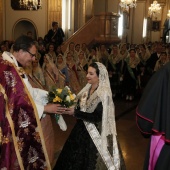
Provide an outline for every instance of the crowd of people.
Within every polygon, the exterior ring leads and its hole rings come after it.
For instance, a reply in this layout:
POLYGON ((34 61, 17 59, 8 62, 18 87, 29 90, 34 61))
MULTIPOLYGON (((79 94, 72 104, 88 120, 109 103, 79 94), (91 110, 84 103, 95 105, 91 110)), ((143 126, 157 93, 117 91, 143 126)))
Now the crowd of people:
MULTIPOLYGON (((166 44, 158 42, 143 44, 135 45, 137 44, 130 44, 126 43, 106 45, 104 44, 95 44, 90 48, 84 43, 80 44, 73 42, 70 43, 65 51, 62 51, 62 45, 57 45, 53 42, 45 41, 46 35, 44 39, 39 37, 37 41, 37 47, 36 60, 32 62, 32 67, 26 68, 28 74, 33 86, 37 86, 49 90, 53 87, 62 88, 66 85, 70 87, 73 92, 77 94, 80 90, 87 83, 86 78, 87 69, 90 64, 95 61, 103 63, 106 67, 108 71, 110 80, 113 97, 119 96, 127 100, 132 101, 136 96, 141 95, 144 88, 152 75, 170 60, 170 47, 166 44)), ((12 50, 11 46, 8 41, 4 41, 1 45, 1 52, 6 51, 12 50)))

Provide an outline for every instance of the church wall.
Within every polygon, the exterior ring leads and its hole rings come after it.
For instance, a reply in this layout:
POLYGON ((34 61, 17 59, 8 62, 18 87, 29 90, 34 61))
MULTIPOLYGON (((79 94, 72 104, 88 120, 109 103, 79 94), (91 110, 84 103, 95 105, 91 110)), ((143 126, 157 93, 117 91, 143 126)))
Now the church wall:
POLYGON ((130 33, 132 38, 131 42, 135 44, 138 44, 143 43, 144 39, 143 38, 143 23, 145 16, 145 2, 138 2, 137 7, 133 10, 132 15, 132 28, 130 33))
POLYGON ((156 18, 152 16, 151 18, 148 14, 148 9, 153 1, 151 0, 137 0, 137 7, 133 9, 130 9, 130 18, 129 20, 130 26, 128 29, 124 29, 124 37, 122 40, 122 41, 132 43, 143 43, 151 41, 152 42, 157 41, 161 41, 163 35, 164 23, 167 17, 167 13, 170 8, 170 1, 166 0, 158 0, 162 8, 161 12, 157 16, 156 18), (146 18, 148 22, 147 31, 147 35, 144 39, 142 36, 143 32, 143 22, 144 18, 146 18), (159 22, 159 29, 155 30, 152 29, 154 20, 159 22))
POLYGON ((100 3, 99 0, 93 0, 94 10, 94 15, 95 15, 99 14, 103 12, 107 12, 108 5, 107 7, 106 4, 107 6, 106 2, 108 1, 104 0, 100 0, 100 3))
POLYGON ((119 4, 119 0, 108 0, 108 12, 112 12, 117 13, 119 12, 119 7, 120 9, 119 4))
MULTIPOLYGON (((4 39, 13 40, 14 38, 13 32, 14 26, 18 21, 22 19, 27 20, 27 19, 32 21, 36 27, 38 31, 38 36, 44 36, 47 31, 47 6, 45 2, 45 0, 42 0, 42 9, 36 10, 38 11, 18 10, 13 10, 11 7, 11 1, 9 0, 4 0, 4 4, 5 8, 4 13, 5 26, 4 35, 4 39)), ((20 30, 22 35, 22 32, 24 32, 24 30, 20 30)))
MULTIPOLYGON (((34 11, 24 10, 13 10, 11 7, 11 0, 0 0, 3 1, 4 8, 3 9, 3 23, 4 27, 3 32, 3 36, 1 40, 3 39, 13 40, 14 38, 13 31, 15 24, 23 19, 23 20, 27 20, 31 22, 35 26, 37 33, 37 37, 42 36, 40 37, 44 37, 44 36, 51 27, 52 20, 53 21, 58 21, 60 26, 61 26, 61 17, 62 13, 61 12, 62 8, 61 3, 62 0, 41 0, 42 2, 42 9, 38 9, 37 11, 33 10, 34 11)), ((25 33, 25 30, 20 30, 21 34, 25 33)), ((0 9, 0 14, 1 14, 1 10, 0 9)), ((0 21, 1 19, 1 15, 0 16, 0 21)), ((1 29, 0 31, 1 33, 1 29)))

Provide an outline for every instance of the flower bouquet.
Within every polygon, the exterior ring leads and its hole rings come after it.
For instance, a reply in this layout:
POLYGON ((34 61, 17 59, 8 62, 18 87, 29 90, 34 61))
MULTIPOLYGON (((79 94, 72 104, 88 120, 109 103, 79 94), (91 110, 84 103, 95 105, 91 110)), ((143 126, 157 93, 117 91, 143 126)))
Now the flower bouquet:
MULTIPOLYGON (((54 88, 50 91, 49 92, 47 98, 48 96, 48 102, 51 103, 56 103, 62 105, 64 107, 68 107, 66 108, 73 106, 76 102, 75 103, 76 96, 75 94, 71 92, 70 88, 67 86, 66 85, 63 89, 57 88, 59 89, 54 88)), ((56 114, 55 113, 55 117, 58 124, 58 121, 60 117, 60 115, 56 114)))

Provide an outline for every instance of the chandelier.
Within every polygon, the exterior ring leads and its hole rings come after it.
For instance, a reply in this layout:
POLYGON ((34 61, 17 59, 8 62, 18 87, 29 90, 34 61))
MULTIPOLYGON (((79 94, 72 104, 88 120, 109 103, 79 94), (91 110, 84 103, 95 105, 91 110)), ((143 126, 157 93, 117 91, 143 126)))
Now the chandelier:
POLYGON ((32 10, 39 10, 37 9, 41 8, 42 2, 41 4, 41 0, 19 0, 19 4, 21 9, 32 10))
POLYGON ((130 10, 128 9, 131 8, 135 7, 135 9, 137 5, 136 2, 138 0, 121 0, 119 4, 122 9, 126 11, 130 10))
POLYGON ((153 1, 153 5, 152 3, 150 7, 149 6, 149 11, 148 11, 151 18, 152 15, 155 16, 160 13, 161 8, 160 4, 157 3, 157 1, 153 1))
POLYGON ((170 19, 170 11, 169 9, 167 16, 168 19, 170 19))

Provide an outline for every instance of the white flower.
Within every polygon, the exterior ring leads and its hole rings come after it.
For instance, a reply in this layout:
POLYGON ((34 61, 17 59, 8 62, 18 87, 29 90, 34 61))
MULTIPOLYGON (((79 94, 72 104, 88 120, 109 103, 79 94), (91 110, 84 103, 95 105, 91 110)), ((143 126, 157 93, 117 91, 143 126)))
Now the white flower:
POLYGON ((67 86, 64 87, 67 88, 69 90, 71 89, 67 86))
POLYGON ((66 101, 70 102, 70 97, 68 95, 66 98, 66 101))
POLYGON ((76 96, 77 95, 73 94, 75 100, 76 97, 76 96))

